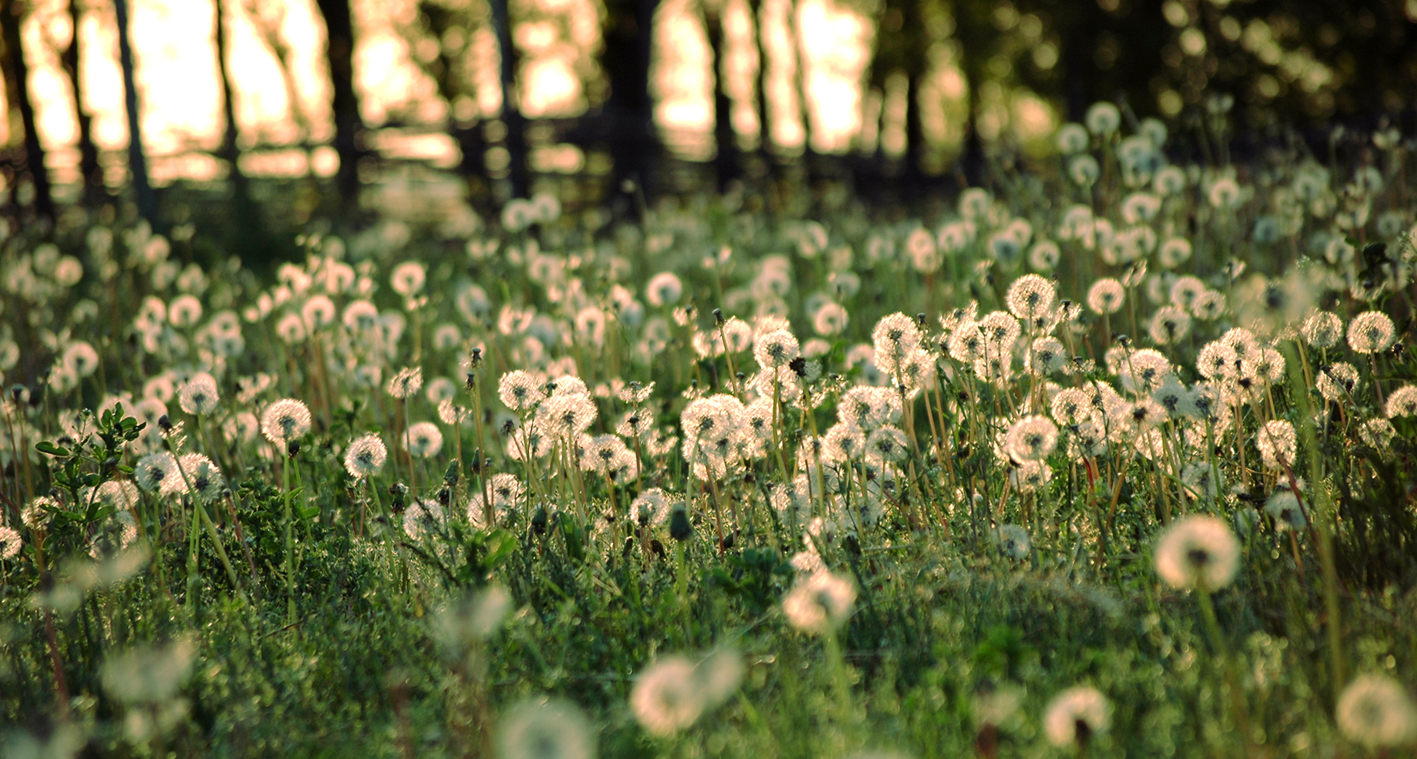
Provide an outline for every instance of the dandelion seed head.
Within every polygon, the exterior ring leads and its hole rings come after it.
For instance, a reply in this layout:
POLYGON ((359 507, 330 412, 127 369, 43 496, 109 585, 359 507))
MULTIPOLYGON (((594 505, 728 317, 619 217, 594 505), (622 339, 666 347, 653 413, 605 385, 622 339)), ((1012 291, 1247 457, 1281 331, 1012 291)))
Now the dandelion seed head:
POLYGON ((123 652, 115 652, 107 656, 100 670, 100 679, 107 693, 121 704, 152 705, 167 703, 174 699, 190 673, 198 652, 196 642, 190 638, 182 638, 168 644, 137 647, 123 652))
POLYGON ((1112 707, 1107 698, 1097 689, 1087 686, 1077 686, 1063 691, 1054 696, 1045 710, 1043 721, 1044 733, 1050 743, 1059 748, 1081 747, 1087 743, 1093 735, 1103 733, 1109 729, 1112 707))
POLYGON ((1208 592, 1219 590, 1230 584, 1239 568, 1240 545, 1231 529, 1221 519, 1206 515, 1193 515, 1176 520, 1162 534, 1157 544, 1155 556, 1157 571, 1166 583, 1178 589, 1198 588, 1208 592))
POLYGON ((693 662, 683 656, 668 656, 661 658, 640 674, 630 695, 630 707, 637 720, 651 734, 662 736, 672 735, 692 725, 704 711, 705 703, 693 662))
POLYGON ((1074 155, 1087 149, 1090 139, 1087 129, 1081 124, 1070 122, 1062 125, 1055 134, 1055 144, 1059 152, 1065 155, 1074 155))
POLYGON ((1363 674, 1354 679, 1340 694, 1335 710, 1335 718, 1340 730, 1346 737, 1371 749, 1407 745, 1417 740, 1417 707, 1398 681, 1384 674, 1363 674))
POLYGON ((196 416, 210 414, 215 408, 219 400, 219 396, 216 381, 211 375, 205 372, 198 372, 178 391, 179 405, 184 412, 196 416))
POLYGON ((903 460, 909 452, 909 444, 904 432, 894 426, 884 425, 874 429, 866 436, 864 447, 867 456, 882 462, 897 462, 903 460))
POLYGON ((1052 469, 1042 461, 1028 460, 1011 469, 1009 473, 1011 485, 1021 493, 1032 493, 1040 491, 1048 485, 1052 477, 1052 469))
POLYGON ((1014 561, 1020 561, 1028 557, 1031 549, 1030 537, 1027 529, 1019 525, 1013 524, 1001 524, 995 531, 995 539, 1000 552, 1014 561))
POLYGON ((19 553, 23 545, 23 541, 19 533, 12 528, 6 526, 0 525, 0 560, 9 560, 15 558, 19 553))
POLYGON ((405 510, 402 517, 402 525, 407 536, 411 539, 417 541, 422 539, 425 535, 442 529, 446 523, 446 518, 444 510, 437 502, 430 499, 422 499, 409 505, 405 510))
POLYGON ((542 403, 537 409, 534 422, 542 433, 556 440, 564 440, 585 432, 596 420, 598 413, 595 403, 586 393, 572 393, 564 394, 556 393, 542 403))
POLYGON ((1295 457, 1297 445, 1296 434, 1292 423, 1285 420, 1273 420, 1266 422, 1256 433, 1256 445, 1261 455, 1262 465, 1271 470, 1281 471, 1296 466, 1295 457))
POLYGON ((390 379, 386 387, 386 392, 396 399, 407 399, 415 395, 423 387, 423 377, 421 367, 409 367, 399 371, 390 379))
POLYGON ((135 543, 138 536, 137 524, 132 512, 126 511, 119 511, 110 515, 98 525, 89 539, 89 556, 97 560, 106 560, 115 558, 135 543))
POLYGON ((426 459, 436 456, 441 450, 444 440, 441 430, 433 422, 419 422, 410 425, 404 435, 404 447, 413 456, 426 459))
POLYGON ((1388 418, 1394 418, 1417 415, 1417 386, 1409 384, 1400 387, 1390 393, 1387 399, 1385 411, 1388 418))
POLYGON ((1280 530, 1302 530, 1308 524, 1307 515, 1295 493, 1286 489, 1277 491, 1266 500, 1265 511, 1274 520, 1276 527, 1280 530))
POLYGON ((180 469, 178 476, 173 481, 183 487, 185 492, 189 492, 198 500, 204 503, 210 503, 219 499, 226 488, 226 481, 221 471, 209 457, 199 453, 189 453, 181 456, 178 462, 180 469))
POLYGON ((1379 353, 1388 349, 1395 340, 1395 329, 1391 318, 1379 311, 1370 311, 1359 315, 1350 322, 1348 333, 1348 342, 1354 352, 1364 355, 1379 353))
POLYGON ((856 596, 855 586, 848 580, 828 572, 820 572, 799 581, 783 600, 783 610, 789 622, 794 628, 809 633, 822 634, 840 627, 850 615, 856 596))
POLYGON ((1357 369, 1347 362, 1335 362, 1334 364, 1319 368, 1315 385, 1321 396, 1329 402, 1337 402, 1350 397, 1360 387, 1360 375, 1357 369))
POLYGON ((99 358, 97 352, 89 343, 81 341, 73 341, 66 346, 62 355, 61 364, 66 371, 77 377, 82 378, 90 376, 96 371, 99 365, 99 358))
POLYGON ((658 527, 664 525, 668 520, 671 503, 671 498, 660 488, 648 488, 636 496, 630 507, 630 514, 637 524, 648 527, 658 527))
POLYGON ((1173 305, 1168 305, 1158 309, 1154 314, 1148 325, 1148 334, 1152 341, 1158 345, 1164 346, 1173 345, 1181 342, 1189 334, 1192 322, 1191 315, 1183 308, 1173 305))
POLYGON ((846 309, 838 303, 832 302, 827 302, 817 309, 813 317, 813 327, 817 334, 827 337, 839 335, 845 329, 849 322, 849 315, 846 309))
POLYGON ((1223 480, 1219 469, 1213 464, 1206 462, 1193 462, 1183 467, 1181 479, 1187 493, 1191 498, 1212 500, 1218 497, 1223 487, 1223 480))
POLYGON ((1088 291, 1087 300, 1088 307, 1093 311, 1101 315, 1109 315, 1117 312, 1123 304, 1125 291, 1120 281, 1111 277, 1100 279, 1093 284, 1088 291))
POLYGON ((596 755, 596 741, 590 725, 579 708, 565 700, 540 698, 524 700, 510 710, 503 718, 497 729, 496 742, 498 759, 593 759, 596 755))
POLYGON ((1029 250, 1028 257, 1029 266, 1038 271, 1045 272, 1052 271, 1059 263, 1061 259, 1061 251, 1057 243, 1047 239, 1036 242, 1029 250))
POLYGON ((421 262, 408 261, 395 266, 390 276, 390 284, 394 291, 406 298, 410 298, 422 290, 426 281, 426 268, 421 262))
POLYGON ((1039 415, 1030 415, 1017 420, 1009 429, 1005 438, 1005 450, 1008 456, 1016 461, 1039 461, 1047 457, 1056 446, 1058 437, 1057 428, 1047 417, 1039 415))
POLYGON ((1397 433, 1392 423, 1385 418, 1375 418, 1364 422, 1359 428, 1359 437, 1365 445, 1376 450, 1381 453, 1385 454, 1389 451, 1393 441, 1396 437, 1397 433))
POLYGON ((380 436, 370 433, 355 439, 350 443, 344 458, 345 469, 352 478, 359 480, 374 476, 382 469, 387 457, 387 449, 380 436))
POLYGON ((1006 301, 1009 311, 1016 317, 1027 322, 1036 320, 1050 313, 1053 307, 1056 296, 1056 288, 1050 281, 1037 274, 1028 274, 1018 278, 1012 283, 1006 296, 1006 301))
POLYGON ((1192 243, 1184 238, 1172 237, 1161 243, 1157 256, 1159 262, 1163 268, 1174 269, 1189 259, 1192 254, 1192 243))
MULTIPOLYGON (((129 480, 108 480, 100 485, 92 494, 95 501, 103 506, 116 510, 130 510, 138 504, 140 497, 137 485, 129 480)), ((88 500, 89 490, 84 492, 84 500, 88 500)))
POLYGON ((173 487, 185 487, 181 482, 181 476, 176 469, 176 460, 171 453, 163 452, 149 453, 139 459, 135 467, 134 475, 138 486, 145 491, 166 494, 173 492, 173 487))
POLYGON ((307 406, 299 400, 288 398, 271 403, 262 415, 261 422, 262 434, 273 444, 282 445, 301 438, 311 430, 311 415, 307 406))
POLYGON ((1086 113, 1084 121, 1089 132, 1098 136, 1109 136, 1116 132, 1120 126, 1121 120, 1121 115, 1117 106, 1108 102, 1100 101, 1091 105, 1086 113))
POLYGON ((778 329, 759 336, 756 341, 754 348, 754 358, 763 369, 781 370, 786 368, 789 363, 800 356, 800 347, 798 342, 791 332, 785 329, 778 329))
POLYGON ((1331 312, 1320 311, 1314 313, 1305 319, 1301 329, 1301 334, 1304 340, 1313 347, 1322 349, 1332 347, 1338 343, 1344 335, 1342 319, 1331 312))
POLYGON ((499 397, 503 404, 513 412, 524 413, 533 409, 547 397, 544 387, 544 380, 534 373, 523 370, 513 370, 503 375, 499 381, 499 397))
POLYGON ((1101 170, 1097 161, 1093 156, 1086 154, 1081 154, 1070 159, 1068 163, 1068 175, 1078 186, 1088 187, 1094 184, 1100 176, 1101 170))
POLYGON ((172 326, 182 329, 195 326, 202 316, 203 308, 200 301, 194 295, 186 294, 177 297, 170 303, 167 309, 168 318, 172 326))

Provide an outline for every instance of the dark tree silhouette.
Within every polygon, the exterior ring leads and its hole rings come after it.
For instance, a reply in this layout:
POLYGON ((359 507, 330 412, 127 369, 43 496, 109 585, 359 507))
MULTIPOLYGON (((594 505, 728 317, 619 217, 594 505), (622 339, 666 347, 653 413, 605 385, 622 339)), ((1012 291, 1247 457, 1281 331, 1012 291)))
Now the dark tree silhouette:
POLYGON ((326 57, 332 83, 332 109, 335 128, 334 147, 340 159, 337 181, 342 200, 348 209, 354 209, 357 205, 359 190, 358 162, 363 153, 359 144, 360 135, 364 128, 354 85, 353 54, 354 48, 354 30, 349 0, 316 0, 316 4, 325 22, 327 36, 326 57))
POLYGON ((134 74, 134 59, 129 33, 128 0, 114 0, 120 56, 120 65, 124 84, 125 102, 129 132, 129 160, 131 177, 140 216, 150 222, 155 221, 157 202, 148 175, 140 121, 140 114, 134 74))
POLYGON ((80 30, 83 8, 80 0, 69 0, 69 14, 72 32, 68 44, 61 52, 60 61, 70 84, 78 126, 78 145, 80 156, 79 169, 86 199, 92 201, 97 199, 104 185, 97 149, 92 137, 92 116, 85 108, 80 74, 81 68, 81 49, 80 30))
POLYGON ((729 185, 738 178, 740 168, 736 132, 731 121, 732 101, 728 93, 726 73, 725 36, 721 4, 710 1, 702 4, 705 27, 710 48, 714 79, 714 132, 716 151, 714 162, 717 187, 720 192, 726 191, 729 185))
POLYGON ((508 0, 491 0, 492 15, 501 57, 500 77, 503 98, 502 109, 506 135, 505 145, 510 157, 509 178, 513 197, 527 197, 528 187, 525 134, 525 122, 519 108, 516 81, 518 57, 511 33, 511 23, 508 0))
POLYGON ((759 125, 759 134, 758 155, 763 161, 770 181, 776 176, 778 157, 772 143, 772 137, 770 109, 767 92, 768 74, 768 48, 763 26, 762 0, 748 0, 754 21, 755 41, 757 46, 758 58, 757 82, 755 84, 759 125))
MULTIPOLYGON (((226 13, 231 6, 224 0, 214 0, 215 22, 214 34, 224 116, 224 134, 220 151, 221 158, 227 163, 233 199, 230 233, 231 238, 237 250, 268 251, 280 247, 273 240, 259 206, 252 197, 250 182, 240 167, 239 131, 235 113, 234 90, 227 53, 226 13)), ((292 101, 292 110, 297 108, 292 101)))
POLYGON ((25 59, 20 26, 24 16, 24 3, 19 0, 0 0, 0 27, 3 31, 7 94, 9 100, 20 112, 24 133, 25 166, 35 188, 35 208, 38 214, 51 220, 55 217, 49 177, 45 162, 45 154, 37 133, 34 108, 28 84, 28 66, 25 59))
POLYGON ((603 51, 601 64, 609 83, 609 97, 591 117, 594 123, 575 129, 579 141, 585 144, 601 143, 609 147, 613 163, 613 179, 616 189, 625 187, 627 181, 634 181, 648 197, 654 190, 654 167, 662 149, 653 121, 653 100, 649 85, 653 19, 659 0, 606 0, 607 17, 602 32, 603 51))
POLYGON ((470 38, 472 21, 454 7, 429 0, 419 0, 418 9, 426 30, 440 43, 436 57, 424 65, 436 84, 440 95, 448 104, 448 132, 458 146, 461 155, 459 170, 468 182, 469 195, 485 173, 484 160, 486 144, 481 123, 461 124, 453 113, 454 105, 459 98, 470 95, 470 88, 461 75, 461 56, 466 54, 466 43, 456 50, 447 43, 451 31, 460 29, 466 32, 464 39, 470 38))
MULTIPOLYGON (((879 20, 877 49, 870 71, 870 83, 874 87, 884 91, 888 77, 898 71, 907 77, 907 139, 904 163, 904 182, 914 190, 921 179, 921 168, 925 143, 919 109, 919 92, 921 83, 928 72, 927 52, 930 42, 921 7, 922 0, 886 0, 879 20)), ((879 146, 876 158, 879 162, 885 156, 879 146)))
POLYGON ((221 156, 228 164, 229 176, 239 195, 245 194, 247 183, 239 163, 238 128, 235 112, 233 85, 227 58, 226 11, 226 4, 221 0, 214 0, 215 27, 214 31, 216 55, 219 73, 224 120, 224 133, 220 152, 221 156))

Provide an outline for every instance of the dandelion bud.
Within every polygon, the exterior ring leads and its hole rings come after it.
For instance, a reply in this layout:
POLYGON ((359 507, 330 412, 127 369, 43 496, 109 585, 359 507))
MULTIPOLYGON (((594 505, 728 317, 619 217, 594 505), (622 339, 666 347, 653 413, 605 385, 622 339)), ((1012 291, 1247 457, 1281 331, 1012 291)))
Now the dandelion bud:
POLYGON ((458 461, 452 461, 447 467, 443 478, 446 485, 450 487, 456 486, 459 480, 458 461))
POLYGON ((159 417, 157 424, 163 432, 169 432, 172 430, 173 426, 169 418, 165 413, 159 417))
POLYGON ((725 322, 721 309, 715 308, 712 313, 714 317, 716 326, 722 326, 725 322))
POLYGON ((466 373, 466 378, 465 382, 466 388, 470 391, 474 390, 475 386, 475 374, 471 372, 466 373))
POLYGON ((681 504, 671 510, 669 522, 669 529, 670 535, 674 540, 682 542, 688 539, 692 536, 693 530, 687 514, 681 504))
POLYGON ((298 453, 301 447, 299 442, 292 440, 287 443, 287 453, 290 458, 294 458, 298 453))
POLYGON ((439 490, 437 494, 437 499, 440 505, 447 506, 450 501, 450 490, 446 487, 439 490))

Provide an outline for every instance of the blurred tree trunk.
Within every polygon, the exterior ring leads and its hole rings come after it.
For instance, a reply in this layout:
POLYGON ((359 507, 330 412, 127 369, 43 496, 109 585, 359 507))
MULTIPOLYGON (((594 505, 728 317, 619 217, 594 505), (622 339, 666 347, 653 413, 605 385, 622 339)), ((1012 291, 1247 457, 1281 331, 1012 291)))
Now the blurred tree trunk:
POLYGON ((527 162, 524 120, 519 109, 516 79, 518 57, 512 38, 508 0, 491 0, 492 15, 500 52, 503 120, 506 131, 505 145, 510 157, 509 176, 512 198, 526 198, 528 193, 527 162))
POLYGON ((965 82, 968 105, 965 141, 959 163, 959 169, 970 187, 979 187, 986 181, 987 163, 983 141, 978 129, 978 119, 981 109, 980 95, 985 78, 985 65, 996 47, 997 33, 992 21, 992 6, 958 5, 955 10, 956 29, 954 37, 960 43, 962 54, 959 63, 965 82))
POLYGON ((806 170, 806 180, 809 186, 815 182, 816 155, 812 142, 811 104, 808 97, 807 74, 807 54, 805 41, 802 37, 798 21, 798 3, 794 2, 789 8, 787 21, 790 41, 796 61, 796 74, 794 84, 797 96, 803 131, 803 146, 802 163, 806 170))
POLYGON ((441 43, 436 58, 425 66, 438 88, 439 94, 448 104, 448 132, 458 146, 460 153, 459 171, 464 178, 469 197, 475 196, 475 186, 485 175, 484 159, 486 146, 481 123, 462 124, 455 113, 456 103, 460 97, 471 97, 469 89, 459 72, 460 57, 468 54, 466 42, 458 49, 450 49, 447 43, 449 32, 456 29, 465 32, 463 39, 471 39, 472 24, 454 10, 442 4, 420 0, 418 7, 428 29, 441 43))
POLYGON ((227 43, 225 25, 226 4, 222 0, 214 0, 215 32, 215 44, 221 87, 222 104, 224 115, 224 135, 220 151, 222 157, 228 164, 230 178, 239 196, 246 194, 247 182, 239 164, 238 127, 235 114, 233 86, 227 56, 227 43))
POLYGON ((714 77, 714 133, 716 148, 714 164, 718 191, 722 194, 739 176, 739 158, 736 134, 731 121, 732 102, 727 89, 725 38, 722 7, 705 3, 703 7, 705 27, 710 48, 714 77))
MULTIPOLYGON (((214 0, 216 54, 218 62, 224 118, 224 135, 220 151, 222 159, 227 163, 233 198, 232 224, 230 235, 235 248, 246 260, 260 259, 279 247, 272 240, 260 209, 251 196, 250 184, 240 166, 239 130, 235 114, 234 89, 227 53, 226 15, 228 4, 222 0, 214 0)), ((298 108, 292 100, 292 111, 298 108)))
POLYGON ((758 66, 756 87, 757 107, 759 118, 759 140, 758 151, 766 167, 769 182, 775 181, 777 165, 777 156, 773 148, 769 99, 767 93, 769 63, 768 58, 768 46, 765 35, 765 18, 762 8, 763 4, 762 0, 750 0, 750 7, 754 16, 755 35, 758 51, 758 66))
POLYGON ((608 15, 602 38, 604 49, 601 61, 608 80, 610 92, 602 113, 609 126, 603 140, 611 151, 615 189, 622 190, 637 184, 646 197, 653 197, 653 166, 662 148, 653 121, 653 99, 650 87, 650 68, 653 40, 653 20, 659 0, 611 0, 606 3, 608 15))
POLYGON ((129 34, 128 0, 114 0, 120 56, 120 63, 124 85, 125 103, 129 133, 129 157, 131 180, 135 193, 140 216, 152 223, 156 218, 156 199, 149 180, 141 130, 139 106, 134 74, 134 59, 129 34))
POLYGON ((25 164, 35 189, 35 209, 40 216, 53 220, 55 215, 50 183, 45 162, 45 155, 37 131, 33 104, 30 98, 27 63, 24 54, 20 25, 24 15, 24 4, 18 0, 0 0, 0 25, 3 29, 4 55, 7 73, 6 80, 8 100, 19 110, 24 133, 25 164))
POLYGON ((340 160, 337 181, 342 200, 348 210, 356 210, 360 186, 358 172, 358 162, 362 154, 358 142, 363 125, 354 84, 353 58, 354 42, 353 20, 349 0, 316 0, 316 4, 325 22, 327 35, 326 55, 332 83, 332 107, 335 129, 334 146, 340 160))
POLYGON ((96 146, 92 138, 92 116, 85 108, 80 74, 81 68, 79 31, 82 18, 82 8, 80 0, 70 0, 69 11, 72 31, 69 43, 61 55, 61 62, 71 86, 78 128, 78 145, 80 153, 79 168, 86 201, 95 201, 104 185, 96 146))

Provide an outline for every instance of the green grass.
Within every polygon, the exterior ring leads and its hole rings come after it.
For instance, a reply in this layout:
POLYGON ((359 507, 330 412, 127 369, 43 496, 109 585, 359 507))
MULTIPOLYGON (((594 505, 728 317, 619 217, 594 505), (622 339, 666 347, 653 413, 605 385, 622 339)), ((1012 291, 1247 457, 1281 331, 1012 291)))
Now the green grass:
MULTIPOLYGON (((890 223, 847 201, 791 216, 748 213, 706 196, 656 210, 643 224, 602 227, 601 216, 568 210, 518 231, 493 227, 466 245, 392 219, 345 239, 302 237, 309 259, 266 282, 234 265, 190 263, 201 243, 163 244, 121 225, 105 247, 100 223, 66 219, 49 247, 23 234, 5 241, 3 331, 2 524, 0 570, 0 731, 8 756, 573 756, 536 752, 535 731, 566 740, 579 723, 552 707, 517 707, 550 696, 575 705, 600 756, 842 757, 879 750, 915 757, 1000 756, 1413 756, 1412 744, 1376 747, 1380 718, 1358 729, 1335 717, 1341 692, 1360 674, 1383 673, 1412 693, 1417 650, 1417 520, 1413 417, 1383 405, 1417 376, 1412 350, 1412 242, 1401 146, 1384 151, 1383 188, 1348 185, 1356 167, 1287 160, 1240 170, 1201 167, 1146 220, 1131 220, 1128 196, 1152 185, 1116 135, 1092 139, 1102 179, 1082 188, 1053 166, 997 175, 994 194, 969 194, 943 217, 890 223), (1125 283, 1124 305, 1109 316, 1069 304, 1001 349, 1007 376, 960 358, 967 324, 1009 322, 1009 290, 1029 271, 1076 305, 1103 276, 1125 283), (1185 515, 1213 515, 1239 530, 1238 572, 1214 591, 1171 588, 1156 572, 1157 539, 1185 515), (673 654, 704 662, 684 687, 696 715, 678 729, 652 730, 633 705, 644 674, 673 654), (799 631, 782 602, 818 565, 856 590, 841 625, 799 631), (1185 394, 1209 386, 1215 412, 1171 416, 1127 433, 1132 408, 1163 384, 1141 375, 1155 348, 1185 394), (1053 698, 1078 685, 1098 690, 1111 718, 1087 740, 1051 746, 1043 724, 1053 698), (1149 328, 1184 275, 1225 303, 1174 340, 1149 328), (1058 391, 1099 386, 1105 448, 1078 450, 1085 425, 1068 425, 1048 405, 1058 391), (1037 486, 1008 429, 1027 415, 1047 415, 1061 437, 1037 486), (186 464, 153 490, 121 490, 165 452, 205 455, 227 484, 204 490, 186 464), (281 397, 308 405, 312 429, 274 445, 253 425, 281 397), (1080 207, 1154 247, 1092 245, 1065 232, 1080 207), (894 312, 897 331, 919 327, 922 375, 889 368, 890 337, 872 330, 894 312), (500 384, 516 369, 561 392, 525 410, 507 409, 500 384), (1390 316, 1395 331, 1377 353, 1353 351, 1352 319, 1371 310, 1390 316), (1196 364, 1203 348, 1222 339, 1247 351, 1247 362, 1208 382, 1196 364), (345 470, 346 447, 373 432, 389 454, 364 480, 345 470), (196 372, 209 372, 221 401, 198 417, 175 394, 196 372), (444 443, 426 459, 408 456, 402 435, 415 422, 435 422, 444 443), (1028 339, 1056 336, 1064 368, 1031 374, 1028 339), (1293 426, 1294 449, 1264 463, 1260 430, 1277 421, 1293 426), (1300 327, 1320 307, 1340 317, 1345 333, 1327 346, 1300 327), (383 335, 343 321, 348 305, 366 299, 392 325, 383 335), (422 388, 404 400, 386 393, 387 381, 407 366, 422 369, 422 388), (1358 381, 1327 400, 1314 384, 1344 361, 1358 381), (888 453, 843 455, 834 443, 860 426, 858 448, 895 435, 888 453), (665 305, 645 285, 661 271, 677 274, 684 294, 665 305), (878 409, 859 422, 847 391, 876 381, 878 409), (510 475, 521 487, 497 496, 491 524, 480 506, 494 475, 510 475), (203 313, 190 325, 154 311, 193 294, 203 313), (538 431, 549 444, 521 461, 511 427, 538 431), (639 525, 630 504, 653 487, 667 496, 639 525), (427 282, 401 294, 397 265, 417 261, 427 282), (1163 260, 1161 243, 1174 236, 1191 243, 1189 259, 1163 260), (1245 192, 1232 207, 1211 189, 1237 175, 1245 192), (829 302, 849 317, 844 330, 813 318, 829 302), (1207 463, 1224 480, 1212 495, 1192 478, 1207 463), (447 518, 413 525, 405 515, 442 505, 447 518), (330 297, 333 322, 310 325, 319 297, 330 297), (1300 483, 1295 510, 1265 509, 1300 483), (166 396, 166 435, 146 396, 166 396), (97 366, 75 365, 78 342, 94 348, 97 366), (756 343, 724 354, 740 327, 756 343), (564 435, 562 413, 590 415, 564 435), (1034 245, 1058 243, 1056 268, 1034 245), (720 455, 715 434, 741 424, 720 455), (935 250, 969 223, 957 250, 935 250), (440 410, 431 389, 466 411, 440 410), (973 317, 939 321, 974 302, 973 317), (1355 227, 1339 211, 1367 210, 1355 227)), ((1417 720, 1409 696, 1381 702, 1399 727, 1417 720)))

